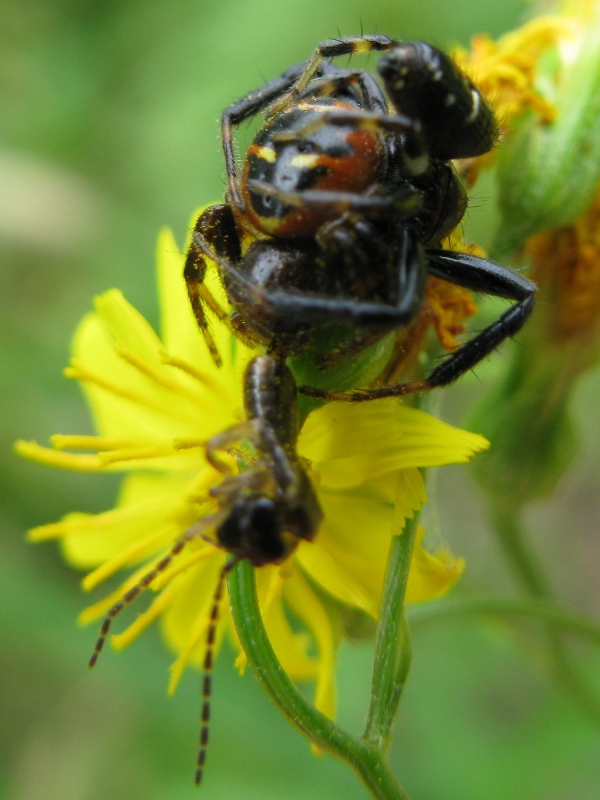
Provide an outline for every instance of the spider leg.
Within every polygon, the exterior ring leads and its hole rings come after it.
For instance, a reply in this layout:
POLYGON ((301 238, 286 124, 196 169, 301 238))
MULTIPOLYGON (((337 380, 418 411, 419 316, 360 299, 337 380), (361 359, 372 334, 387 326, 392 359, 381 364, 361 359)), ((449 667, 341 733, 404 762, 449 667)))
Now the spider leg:
POLYGON ((409 228, 404 228, 400 236, 398 263, 400 267, 398 278, 397 300, 395 304, 383 302, 359 300, 350 298, 266 290, 243 274, 234 264, 211 251, 208 245, 202 238, 194 234, 197 247, 217 262, 222 269, 243 292, 247 300, 268 310, 273 316, 287 320, 292 319, 307 320, 315 324, 334 321, 350 323, 354 326, 385 331, 408 324, 417 312, 422 299, 425 270, 424 251, 409 228))
POLYGON ((419 120, 403 114, 390 114, 385 111, 373 110, 333 108, 325 110, 315 119, 301 128, 295 135, 299 138, 312 134, 318 129, 328 124, 344 127, 351 125, 358 130, 378 130, 401 135, 403 140, 401 155, 405 165, 410 174, 414 176, 422 175, 428 169, 430 152, 424 136, 422 126, 419 120))
POLYGON ((350 211, 366 214, 370 217, 392 217, 398 221, 414 217, 421 205, 422 193, 408 185, 403 186, 393 195, 360 194, 351 192, 310 189, 299 191, 284 191, 267 182, 249 179, 246 184, 253 191, 276 199, 289 206, 310 210, 319 209, 328 212, 327 217, 332 212, 339 216, 350 211))
POLYGON ((400 396, 448 385, 475 366, 507 338, 515 335, 525 323, 533 309, 535 293, 535 285, 508 269, 488 260, 466 254, 440 250, 428 250, 427 255, 428 262, 427 269, 429 274, 477 292, 517 301, 495 321, 445 359, 427 378, 407 383, 342 393, 330 392, 307 386, 299 386, 299 392, 307 396, 339 401, 362 402, 387 397, 400 396))
POLYGON ((228 192, 230 201, 237 207, 242 208, 243 203, 239 186, 239 179, 237 171, 237 162, 234 144, 233 128, 263 110, 271 103, 288 90, 302 73, 306 65, 302 63, 289 69, 281 76, 273 80, 230 105, 224 110, 221 121, 223 146, 228 180, 228 192))
POLYGON ((271 119, 297 102, 311 79, 317 72, 322 62, 326 59, 334 58, 339 56, 389 50, 397 44, 395 40, 383 35, 370 35, 358 37, 352 37, 336 40, 329 40, 321 43, 316 49, 310 59, 306 62, 302 71, 286 93, 270 106, 267 112, 267 119, 271 119))
POLYGON ((216 252, 234 260, 239 259, 240 249, 239 240, 231 211, 227 205, 213 205, 206 209, 196 221, 184 268, 184 277, 193 311, 215 364, 221 367, 222 361, 215 342, 210 331, 204 308, 204 303, 225 324, 231 328, 230 316, 215 299, 203 282, 208 265, 207 261, 214 261, 216 252), (206 246, 198 247, 198 241, 204 242, 206 246))
POLYGON ((305 88, 298 98, 300 102, 305 99, 322 97, 337 96, 346 90, 352 90, 352 94, 360 104, 366 108, 383 112, 387 112, 387 102, 379 85, 369 73, 360 70, 352 71, 344 71, 331 67, 319 78, 313 78, 305 88))

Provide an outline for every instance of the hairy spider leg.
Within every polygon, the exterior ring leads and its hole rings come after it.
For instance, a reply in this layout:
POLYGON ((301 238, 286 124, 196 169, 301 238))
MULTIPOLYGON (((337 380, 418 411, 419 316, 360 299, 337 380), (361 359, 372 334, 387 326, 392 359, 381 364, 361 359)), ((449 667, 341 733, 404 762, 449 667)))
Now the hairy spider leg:
POLYGON ((238 260, 242 252, 235 227, 222 224, 222 210, 228 206, 214 205, 208 208, 198 217, 192 235, 192 239, 187 254, 183 273, 192 309, 214 362, 219 368, 222 364, 222 359, 210 330, 203 303, 207 305, 217 318, 231 330, 231 319, 229 313, 223 309, 203 282, 208 265, 206 261, 213 262, 215 257, 215 251, 228 258, 238 260), (203 241, 209 242, 213 246, 206 249, 199 249, 196 242, 198 236, 203 241))
POLYGON ((310 59, 305 63, 304 68, 288 91, 268 108, 266 116, 270 119, 296 103, 311 79, 316 73, 324 60, 346 55, 369 53, 375 51, 388 51, 397 44, 396 40, 384 35, 368 35, 357 37, 350 37, 337 40, 328 40, 318 45, 310 59))
POLYGON ((261 111, 290 87, 302 72, 305 66, 304 62, 289 69, 281 76, 275 79, 228 106, 223 112, 221 122, 222 138, 228 182, 228 193, 229 199, 237 208, 244 208, 240 190, 233 134, 233 128, 261 111))
POLYGON ((339 70, 331 65, 327 65, 324 76, 313 78, 300 94, 298 98, 298 104, 307 98, 324 97, 330 97, 350 88, 360 91, 352 93, 361 107, 378 111, 387 112, 388 104, 378 83, 371 74, 361 70, 339 70))
MULTIPOLYGON (((479 90, 448 55, 425 42, 412 42, 400 43, 387 37, 365 37, 361 39, 352 38, 319 46, 291 90, 270 107, 267 115, 269 119, 299 99, 322 59, 344 54, 380 50, 389 51, 379 60, 378 69, 389 97, 396 110, 405 118, 422 124, 429 156, 443 161, 479 155, 490 150, 498 136, 498 128, 493 111, 479 90)), ((382 127, 392 124, 386 103, 378 110, 374 101, 371 110, 385 112, 379 115, 373 113, 370 118, 376 123, 378 117, 382 127)), ((344 118, 341 112, 331 111, 331 117, 324 119, 323 124, 334 121, 334 115, 339 114, 340 125, 350 120, 351 112, 344 118)), ((381 97, 380 89, 375 96, 381 97)))
POLYGON ((208 242, 200 234, 193 234, 196 247, 211 258, 255 301, 284 317, 295 316, 304 319, 309 318, 315 324, 334 321, 347 321, 358 327, 375 328, 391 330, 408 324, 413 319, 421 301, 424 282, 425 262, 423 248, 406 226, 402 231, 398 260, 400 264, 398 298, 396 305, 343 298, 303 294, 298 294, 266 290, 247 278, 232 263, 213 252, 208 242))
POLYGON ((266 182, 250 178, 247 183, 248 187, 254 191, 274 198, 287 205, 311 209, 322 209, 328 212, 333 211, 340 216, 348 212, 360 212, 372 218, 383 217, 393 218, 399 221, 412 217, 420 210, 422 193, 409 186, 403 186, 395 194, 384 196, 372 194, 362 194, 340 191, 331 191, 318 189, 297 191, 283 191, 266 182))
POLYGON ((448 385, 475 366, 507 338, 515 335, 523 327, 533 308, 536 285, 506 268, 488 260, 467 254, 441 250, 427 250, 427 269, 429 274, 473 291, 517 301, 495 321, 445 359, 427 378, 406 383, 348 392, 332 392, 302 385, 298 390, 302 395, 333 401, 363 402, 386 397, 400 396, 448 385))

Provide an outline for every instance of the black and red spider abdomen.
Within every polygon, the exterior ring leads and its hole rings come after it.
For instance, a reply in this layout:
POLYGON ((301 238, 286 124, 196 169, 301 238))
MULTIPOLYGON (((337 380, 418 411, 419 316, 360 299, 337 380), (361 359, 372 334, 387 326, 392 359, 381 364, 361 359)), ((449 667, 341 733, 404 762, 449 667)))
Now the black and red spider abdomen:
POLYGON ((335 203, 325 204, 309 201, 306 191, 350 193, 364 195, 381 177, 384 154, 384 141, 380 131, 328 124, 323 121, 323 115, 333 108, 356 109, 353 104, 320 100, 299 103, 286 112, 280 114, 260 130, 247 154, 242 179, 242 194, 245 206, 245 216, 254 227, 271 237, 298 238, 313 236, 323 223, 340 216, 340 208, 335 203), (289 203, 252 188, 248 181, 257 181, 280 192, 290 194, 289 203))

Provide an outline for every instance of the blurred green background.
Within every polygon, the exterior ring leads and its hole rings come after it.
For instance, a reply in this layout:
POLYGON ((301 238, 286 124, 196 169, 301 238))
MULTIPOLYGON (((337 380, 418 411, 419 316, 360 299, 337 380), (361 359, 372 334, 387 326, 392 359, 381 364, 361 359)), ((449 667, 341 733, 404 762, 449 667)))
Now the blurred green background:
MULTIPOLYGON (((189 672, 173 700, 166 697, 168 655, 154 630, 119 657, 109 651, 93 674, 85 668, 96 631, 76 628, 75 619, 84 602, 76 574, 63 565, 54 545, 30 547, 22 539, 28 527, 57 519, 69 510, 99 511, 111 506, 117 484, 109 477, 71 475, 17 460, 10 445, 18 437, 46 440, 52 432, 89 432, 89 420, 77 387, 61 377, 73 329, 96 294, 116 285, 155 324, 154 248, 158 228, 168 223, 182 242, 192 209, 222 196, 224 174, 217 121, 224 106, 309 55, 319 40, 366 31, 428 40, 445 48, 481 30, 497 36, 521 20, 526 8, 514 0, 499 3, 437 0, 259 0, 133 1, 4 0, 0 17, 0 258, 2 401, 1 518, 0 797, 15 800, 171 800, 177 798, 366 798, 366 793, 350 770, 328 758, 314 758, 302 738, 278 716, 250 674, 240 680, 226 651, 216 667, 212 736, 205 781, 199 795, 192 784, 198 729, 199 677, 189 672)), ((599 734, 547 675, 542 641, 532 628, 470 619, 416 629, 414 667, 397 724, 391 757, 412 800, 596 800, 600 795, 599 734)), ((585 433, 580 458, 552 502, 530 511, 535 542, 564 601, 597 614, 600 540, 597 536, 600 437, 597 415, 600 376, 591 374, 576 394, 577 423, 585 433)), ((442 535, 470 562, 463 586, 499 592, 513 590, 465 466, 441 471, 436 485, 442 535)), ((339 657, 340 722, 359 732, 366 708, 371 651, 369 644, 343 647, 339 657)), ((504 365, 500 353, 446 395, 442 416, 457 423, 504 365)), ((581 648, 580 657, 591 679, 600 675, 598 654, 581 648)))

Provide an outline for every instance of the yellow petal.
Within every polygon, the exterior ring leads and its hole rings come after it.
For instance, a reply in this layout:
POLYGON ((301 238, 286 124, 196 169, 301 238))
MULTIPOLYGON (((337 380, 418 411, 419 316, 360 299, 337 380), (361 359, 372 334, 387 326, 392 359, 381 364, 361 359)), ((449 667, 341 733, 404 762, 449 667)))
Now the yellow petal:
POLYGON ((86 590, 91 590, 121 569, 131 566, 149 558, 153 554, 162 549, 166 543, 171 542, 177 531, 176 527, 171 523, 140 538, 118 552, 110 559, 103 561, 98 568, 89 573, 82 582, 82 587, 86 590))
POLYGON ((334 672, 335 666, 335 656, 334 635, 331 617, 327 613, 323 605, 310 585, 301 572, 296 567, 284 584, 284 594, 285 598, 294 612, 312 634, 318 650, 318 668, 314 702, 315 707, 332 719, 335 715, 336 705, 334 672))
POLYGON ((377 615, 391 536, 402 529, 405 518, 412 515, 426 499, 424 483, 418 469, 400 471, 367 483, 351 491, 321 490, 319 494, 325 516, 314 543, 301 543, 297 553, 297 558, 307 573, 325 589, 344 603, 360 608, 373 617, 377 615))
POLYGON ((146 319, 127 301, 119 290, 112 289, 96 297, 94 301, 94 306, 100 322, 104 326, 112 341, 121 344, 143 361, 147 362, 156 367, 160 367, 160 340, 146 319))
POLYGON ((88 472, 103 471, 104 467, 97 455, 68 453, 41 446, 33 441, 18 440, 14 445, 14 449, 17 454, 32 461, 49 466, 77 471, 88 472))
POLYGON ((363 404, 331 403, 318 409, 309 416, 301 432, 298 447, 300 453, 317 464, 323 484, 338 487, 356 485, 367 479, 390 471, 412 467, 426 467, 465 462, 477 452, 490 446, 483 437, 451 426, 419 410, 404 406, 395 397, 363 404))
POLYGON ((465 564, 463 559, 454 557, 449 551, 441 550, 434 554, 430 553, 423 547, 424 529, 419 525, 409 573, 406 591, 406 602, 418 602, 438 598, 447 592, 454 584, 463 572, 465 564))
POLYGON ((305 631, 295 632, 284 612, 283 606, 280 602, 275 604, 263 616, 263 620, 268 637, 278 659, 286 673, 292 678, 298 680, 305 680, 314 678, 317 674, 317 660, 308 655, 310 644, 310 638, 305 631))
POLYGON ((392 505, 384 505, 345 494, 321 494, 325 517, 316 540, 312 543, 301 542, 297 552, 298 561, 309 575, 329 592, 343 602, 360 608, 372 616, 377 614, 380 593, 392 529, 394 511, 392 505))
POLYGON ((63 552, 66 558, 73 566, 87 568, 96 566, 116 557, 126 549, 140 541, 157 535, 162 531, 165 535, 165 544, 181 531, 181 515, 184 510, 182 503, 182 491, 175 491, 158 493, 143 500, 120 507, 95 515, 78 515, 66 518, 70 523, 69 531, 63 534, 63 552))
MULTIPOLYGON (((416 470, 404 470, 394 476, 397 493, 395 504, 374 493, 361 496, 362 487, 354 492, 323 491, 319 494, 326 515, 314 543, 301 543, 297 553, 298 561, 309 575, 331 594, 346 604, 358 607, 375 618, 378 614, 381 592, 386 568, 391 536, 402 530, 405 520, 425 501, 425 490, 421 474, 416 470)), ((407 591, 407 601, 414 602, 435 598, 447 591, 462 573, 464 562, 443 551, 432 555, 422 547, 423 532, 420 527, 415 547, 407 591)))
POLYGON ((67 374, 81 380, 93 411, 98 431, 102 436, 147 442, 171 440, 178 437, 209 436, 232 423, 231 410, 204 385, 182 371, 163 363, 163 348, 158 338, 136 310, 125 301, 120 292, 113 290, 97 298, 98 313, 87 315, 77 329, 73 343, 74 361, 67 374))
POLYGON ((298 632, 294 631, 285 613, 281 598, 283 587, 290 579, 282 577, 282 572, 289 574, 289 564, 280 567, 273 565, 267 565, 256 570, 257 593, 264 624, 270 641, 277 656, 284 669, 291 677, 302 680, 314 677, 317 669, 316 660, 308 655, 311 640, 304 631, 298 632))

